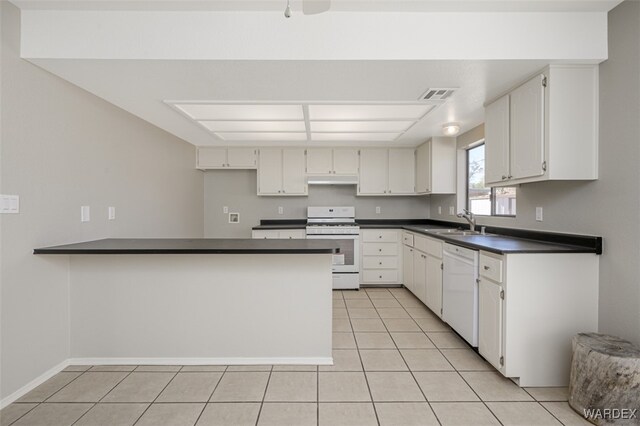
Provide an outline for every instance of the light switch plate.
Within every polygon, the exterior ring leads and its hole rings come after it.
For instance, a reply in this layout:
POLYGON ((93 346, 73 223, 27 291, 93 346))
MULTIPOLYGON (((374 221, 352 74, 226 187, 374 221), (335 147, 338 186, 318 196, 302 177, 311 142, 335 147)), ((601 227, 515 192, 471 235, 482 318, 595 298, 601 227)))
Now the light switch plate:
POLYGON ((282 206, 279 206, 278 209, 278 214, 281 215, 284 213, 284 210, 282 206))
POLYGON ((81 222, 89 222, 90 220, 90 206, 81 206, 81 222))
POLYGON ((0 195, 0 214, 19 214, 19 195, 0 195))
POLYGON ((543 220, 543 207, 536 207, 536 211, 535 209, 536 215, 536 221, 538 221, 542 222, 543 220))
POLYGON ((376 214, 381 214, 381 208, 380 206, 376 206, 375 210, 376 214))
POLYGON ((108 208, 108 220, 115 220, 116 216, 116 212, 115 207, 111 206, 109 207, 108 208))
POLYGON ((454 206, 449 206, 449 214, 450 216, 454 216, 455 215, 455 211, 454 206))
POLYGON ((228 206, 223 206, 223 213, 225 214, 229 213, 229 209, 228 206))
POLYGON ((441 215, 442 213, 442 206, 438 206, 438 214, 441 215))

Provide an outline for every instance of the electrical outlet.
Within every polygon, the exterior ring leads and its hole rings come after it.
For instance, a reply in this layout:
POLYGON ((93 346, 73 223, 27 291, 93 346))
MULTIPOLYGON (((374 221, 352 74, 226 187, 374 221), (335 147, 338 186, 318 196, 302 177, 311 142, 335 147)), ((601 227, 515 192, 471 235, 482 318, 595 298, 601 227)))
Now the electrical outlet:
POLYGON ((376 206, 375 210, 376 214, 381 214, 381 208, 380 206, 376 206))
POLYGON ((116 212, 115 207, 111 206, 109 207, 108 208, 108 220, 115 220, 116 218, 116 212))
POLYGON ((81 206, 81 222, 89 222, 90 220, 90 206, 81 206))
POLYGON ((19 213, 19 195, 0 195, 0 213, 5 214, 15 214, 19 213))
POLYGON ((449 214, 450 216, 454 216, 455 214, 455 210, 454 206, 449 206, 449 214))
POLYGON ((228 206, 223 206, 223 213, 225 214, 229 213, 229 209, 228 206))
POLYGON ((543 207, 536 207, 535 212, 536 217, 536 221, 538 221, 542 222, 543 220, 543 207))
POLYGON ((441 215, 442 213, 442 206, 438 206, 438 214, 441 215))
POLYGON ((284 210, 282 206, 279 206, 278 209, 278 214, 280 215, 284 214, 284 210))

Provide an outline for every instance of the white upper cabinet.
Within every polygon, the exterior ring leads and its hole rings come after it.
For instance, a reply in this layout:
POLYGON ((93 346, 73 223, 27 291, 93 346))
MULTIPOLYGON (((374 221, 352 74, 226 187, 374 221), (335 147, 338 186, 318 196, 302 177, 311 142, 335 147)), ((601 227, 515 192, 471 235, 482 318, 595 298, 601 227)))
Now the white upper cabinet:
POLYGON ((505 95, 487 106, 485 112, 486 121, 485 128, 485 182, 500 182, 508 179, 510 173, 509 156, 510 124, 510 100, 509 95, 505 95))
POLYGON ((415 151, 411 148, 368 148, 360 150, 360 159, 359 176, 358 195, 411 195, 415 194, 415 151))
POLYGON ((416 193, 421 194, 451 194, 456 192, 456 139, 451 137, 435 137, 416 148, 416 168, 415 172, 416 178, 416 193))
POLYGON ((307 195, 307 187, 305 171, 305 150, 302 148, 287 148, 282 150, 282 181, 283 179, 282 190, 284 195, 307 195))
POLYGON ((257 166, 257 160, 256 158, 257 150, 253 148, 242 148, 204 147, 197 150, 197 168, 205 170, 208 169, 255 169, 257 166))
POLYGON ((491 186, 503 186, 547 180, 593 180, 598 178, 598 65, 551 65, 538 75, 486 106, 485 121, 486 183, 491 186))
POLYGON ((383 195, 387 193, 388 189, 388 150, 384 148, 370 148, 360 150, 360 167, 358 191, 358 195, 383 195))
POLYGON ((358 150, 355 148, 309 148, 307 151, 307 174, 312 175, 357 175, 358 171, 358 150))
POLYGON ((335 148, 333 151, 333 168, 334 174, 343 175, 358 175, 358 165, 359 161, 358 150, 357 148, 335 148))
POLYGON ((388 156, 388 194, 415 194, 415 153, 413 149, 399 149, 389 149, 388 156))
POLYGON ((543 167, 544 155, 544 92, 545 86, 544 75, 538 75, 515 90, 510 95, 510 179, 519 179, 540 176, 544 173, 543 167))
POLYGON ((307 195, 307 188, 305 172, 305 150, 302 148, 265 148, 259 150, 259 161, 257 177, 258 181, 258 195, 286 196, 297 195, 307 195))
POLYGON ((307 151, 306 168, 309 175, 328 175, 333 173, 333 150, 330 148, 309 148, 307 151))

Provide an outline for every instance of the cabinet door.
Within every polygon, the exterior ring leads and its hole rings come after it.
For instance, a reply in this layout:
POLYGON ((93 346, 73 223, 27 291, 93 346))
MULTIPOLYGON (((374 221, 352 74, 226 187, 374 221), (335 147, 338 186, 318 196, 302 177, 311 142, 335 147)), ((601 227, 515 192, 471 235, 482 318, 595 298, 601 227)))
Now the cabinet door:
POLYGON ((382 195, 387 193, 388 189, 387 173, 388 171, 388 156, 387 149, 361 149, 360 154, 359 185, 358 194, 369 195, 382 195))
POLYGON ((257 174, 258 178, 258 195, 277 195, 282 193, 282 149, 266 148, 259 151, 259 165, 257 174))
POLYGON ((249 169, 256 168, 256 150, 253 148, 228 148, 227 153, 227 167, 234 168, 243 169, 241 168, 249 169))
POLYGON ((278 238, 283 239, 306 239, 306 235, 305 230, 280 230, 278 233, 278 238))
POLYGON ((226 155, 227 151, 226 148, 198 148, 198 168, 221 168, 226 167, 227 159, 226 155))
POLYGON ((316 175, 326 175, 331 174, 333 170, 332 149, 328 148, 307 148, 306 168, 307 174, 316 175))
POLYGON ((415 151, 412 149, 389 149, 388 156, 389 160, 388 164, 388 192, 392 194, 415 194, 415 151))
POLYGON ((278 239, 279 237, 279 231, 275 230, 253 230, 252 233, 252 239, 278 239))
POLYGON ((335 174, 344 175, 358 175, 358 150, 351 148, 346 148, 342 149, 333 149, 333 170, 335 174))
POLYGON ((479 321, 478 325, 479 341, 479 353, 490 363, 499 370, 502 367, 500 361, 502 354, 503 318, 503 312, 502 299, 500 295, 502 289, 500 285, 483 278, 479 284, 479 321))
POLYGON ((282 193, 288 195, 307 195, 307 187, 305 171, 305 150, 301 148, 287 148, 282 150, 282 193))
POLYGON ((416 193, 427 193, 431 192, 431 178, 430 180, 431 172, 431 142, 427 142, 417 148, 416 153, 416 193))
POLYGON ((509 114, 510 104, 509 95, 506 95, 486 107, 485 112, 485 183, 494 183, 501 182, 507 179, 509 175, 509 160, 510 126, 509 122, 510 118, 509 114))
POLYGON ((434 313, 440 317, 442 316, 442 285, 443 281, 442 266, 442 261, 434 256, 426 255, 426 304, 434 313))
POLYGON ((510 171, 513 179, 541 176, 544 172, 542 164, 544 160, 544 96, 543 75, 539 75, 513 91, 510 96, 510 171))
POLYGON ((413 293, 415 293, 414 286, 414 276, 413 253, 414 249, 403 244, 403 276, 404 284, 407 289, 413 293))
POLYGON ((426 266, 427 256, 424 254, 414 249, 413 255, 414 253, 413 260, 414 258, 413 264, 414 278, 413 276, 414 289, 413 294, 419 299, 426 304, 426 266))

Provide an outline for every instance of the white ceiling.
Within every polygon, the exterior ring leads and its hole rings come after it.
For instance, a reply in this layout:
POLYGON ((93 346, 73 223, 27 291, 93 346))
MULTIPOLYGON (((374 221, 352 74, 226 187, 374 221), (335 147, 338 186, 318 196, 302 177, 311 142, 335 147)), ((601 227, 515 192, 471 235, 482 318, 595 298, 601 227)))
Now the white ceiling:
MULTIPOLYGON (((400 146, 416 146, 432 136, 442 136, 442 124, 449 122, 460 122, 462 133, 483 122, 483 104, 507 90, 525 78, 542 69, 548 63, 544 61, 176 61, 84 60, 34 59, 34 63, 195 145, 201 146, 229 144, 175 109, 164 101, 191 101, 225 103, 366 103, 417 103, 418 98, 430 87, 460 87, 455 94, 406 131, 393 144, 400 146)), ((389 142, 371 140, 369 135, 361 143, 333 140, 333 145, 383 145, 389 142)), ((288 134, 280 140, 287 144, 296 144, 307 139, 304 133, 297 139, 288 134)), ((249 139, 233 143, 239 145, 268 145, 274 142, 262 140, 256 142, 249 139)), ((278 114, 274 116, 260 116, 266 121, 279 117, 286 120, 294 117, 278 114)), ((305 143, 313 145, 327 145, 326 141, 305 143)), ((350 115, 348 119, 357 120, 358 116, 350 115)), ((247 127, 247 134, 257 129, 247 127)), ((336 138, 330 135, 316 139, 336 138)), ((195 117, 206 118, 204 114, 195 117)))
MULTIPOLYGON (((378 11, 383 12, 597 12, 608 11, 622 0, 331 0, 331 11, 364 12, 378 11)), ((283 11, 286 4, 286 0, 10 0, 22 9, 69 10, 153 10, 178 11, 283 11)), ((301 10, 302 0, 291 0, 291 6, 294 12, 301 10)), ((308 2, 314 2, 314 0, 304 0, 308 2)))
MULTIPOLYGON (((459 122, 462 133, 483 122, 483 105, 551 63, 598 63, 607 57, 606 12, 621 0, 510 1, 458 0, 332 0, 331 12, 310 16, 297 15, 287 20, 281 15, 286 0, 185 0, 181 1, 13 0, 22 10, 21 56, 40 67, 197 146, 226 145, 382 145, 415 146, 434 136, 441 135, 443 123, 459 122), (428 114, 391 114, 384 105, 405 108, 426 104, 418 99, 430 88, 459 88, 444 102, 436 102, 428 114), (242 126, 230 105, 275 105, 262 115, 249 114, 242 126), (204 106, 227 105, 215 115, 207 115, 204 106), (192 110, 176 108, 175 103, 190 104, 192 110)), ((291 0, 294 11, 301 9, 301 0, 291 0)))

